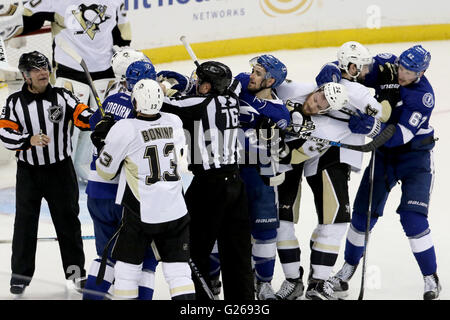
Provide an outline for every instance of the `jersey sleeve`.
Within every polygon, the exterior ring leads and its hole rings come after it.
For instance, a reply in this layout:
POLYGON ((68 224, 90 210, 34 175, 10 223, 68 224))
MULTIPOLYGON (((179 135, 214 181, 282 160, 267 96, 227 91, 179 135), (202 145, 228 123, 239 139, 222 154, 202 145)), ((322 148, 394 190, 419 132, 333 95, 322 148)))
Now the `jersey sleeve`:
POLYGON ((316 84, 312 83, 302 83, 298 82, 290 81, 289 82, 285 81, 276 89, 276 93, 278 97, 284 101, 291 100, 297 102, 303 103, 309 94, 310 94, 317 88, 316 84))
POLYGON ((31 140, 31 134, 27 133, 23 133, 21 126, 16 117, 13 109, 14 105, 13 103, 13 99, 8 99, 7 104, 3 107, 1 116, 0 117, 0 139, 3 145, 6 149, 14 151, 17 150, 25 150, 31 147, 30 138, 31 140))
POLYGON ((130 23, 128 19, 127 12, 125 9, 125 5, 124 1, 120 0, 117 11, 117 24, 113 30, 113 41, 115 45, 122 46, 129 46, 131 42, 132 36, 131 31, 131 27, 130 23))
POLYGON ((392 138, 385 143, 385 147, 396 147, 407 143, 413 139, 419 132, 425 124, 427 125, 434 107, 434 95, 432 92, 416 91, 409 90, 403 87, 401 92, 402 96, 403 105, 399 106, 402 110, 396 124, 396 131, 392 138))
POLYGON ((90 125, 89 120, 93 113, 93 112, 87 105, 83 104, 69 91, 65 89, 62 89, 64 98, 66 100, 67 110, 71 113, 73 122, 75 126, 79 128, 80 130, 85 131, 90 130, 90 125))
POLYGON ((55 18, 55 14, 53 6, 54 1, 48 0, 41 0, 39 1, 30 1, 24 4, 23 21, 23 29, 22 34, 26 34, 33 31, 40 29, 43 25, 45 21, 54 22, 55 18))
POLYGON ((392 64, 396 62, 397 58, 396 56, 390 53, 382 53, 373 57, 373 64, 371 69, 369 73, 365 76, 364 83, 365 86, 377 89, 378 85, 379 85, 378 81, 378 77, 380 70, 379 71, 379 66, 389 62, 389 63, 393 63, 392 64))
POLYGON ((113 125, 105 139, 105 147, 102 149, 96 162, 96 170, 100 177, 106 180, 112 180, 117 174, 122 162, 127 156, 131 143, 135 138, 135 132, 131 126, 133 125, 127 121, 119 121, 113 125))
POLYGON ((391 114, 392 109, 389 103, 384 104, 377 101, 371 93, 368 88, 358 83, 353 83, 354 90, 349 91, 349 95, 350 103, 362 112, 372 116, 378 119, 382 122, 386 122, 389 118, 391 114))
POLYGON ((207 107, 213 100, 213 95, 207 97, 201 96, 187 96, 171 98, 167 97, 164 97, 164 102, 161 111, 170 113, 174 114, 178 116, 183 120, 200 120, 204 112, 207 107))

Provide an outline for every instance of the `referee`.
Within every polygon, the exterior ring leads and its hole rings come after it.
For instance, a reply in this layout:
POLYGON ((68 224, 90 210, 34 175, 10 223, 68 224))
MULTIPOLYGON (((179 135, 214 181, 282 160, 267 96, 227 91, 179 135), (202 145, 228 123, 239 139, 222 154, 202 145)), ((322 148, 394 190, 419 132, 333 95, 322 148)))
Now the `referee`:
POLYGON ((10 292, 14 294, 22 294, 25 288, 30 282, 35 270, 35 258, 39 215, 42 198, 47 200, 59 243, 61 256, 66 279, 72 279, 76 285, 85 274, 83 245, 81 238, 81 226, 78 218, 79 210, 79 189, 71 157, 72 150, 71 137, 74 125, 83 130, 89 130, 89 119, 93 112, 85 105, 81 104, 67 89, 52 87, 49 83, 51 68, 48 58, 41 53, 34 51, 21 55, 18 68, 22 72, 25 82, 21 90, 14 93, 8 97, 0 119, 0 138, 4 146, 10 150, 16 150, 17 165, 16 186, 16 211, 14 227, 11 264, 12 272, 10 292))
MULTIPOLYGON (((161 111, 176 113, 182 119, 184 127, 189 133, 190 160, 189 169, 194 175, 185 197, 190 217, 191 257, 206 281, 210 286, 209 269, 209 256, 217 239, 222 272, 222 278, 225 300, 254 300, 253 273, 251 267, 251 244, 250 221, 247 206, 247 199, 244 184, 240 177, 238 167, 238 146, 237 135, 239 127, 239 104, 237 95, 241 87, 236 79, 232 84, 232 74, 229 67, 219 62, 209 61, 201 64, 196 70, 198 80, 195 95, 170 99, 166 98, 161 111)), ((193 277, 196 288, 196 299, 201 300, 208 299, 198 280, 193 277)))

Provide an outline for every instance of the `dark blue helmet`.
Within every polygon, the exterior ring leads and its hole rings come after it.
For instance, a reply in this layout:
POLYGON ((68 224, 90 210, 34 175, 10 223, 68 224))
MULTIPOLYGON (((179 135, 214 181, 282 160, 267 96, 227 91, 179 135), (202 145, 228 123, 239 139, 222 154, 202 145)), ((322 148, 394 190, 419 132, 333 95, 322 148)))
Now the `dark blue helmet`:
POLYGON ((275 88, 278 86, 286 79, 287 73, 287 69, 285 65, 278 59, 272 55, 261 55, 250 60, 250 64, 252 67, 258 64, 262 66, 266 71, 266 79, 273 78, 275 79, 275 81, 271 88, 275 88))
POLYGON ((416 45, 406 50, 400 55, 399 60, 399 64, 408 70, 410 70, 418 73, 426 70, 429 66, 431 58, 431 54, 427 51, 420 45, 416 45))
POLYGON ((156 80, 156 72, 153 64, 147 61, 135 61, 129 65, 126 71, 126 83, 128 91, 132 91, 134 86, 139 80, 144 79, 149 79, 156 80))

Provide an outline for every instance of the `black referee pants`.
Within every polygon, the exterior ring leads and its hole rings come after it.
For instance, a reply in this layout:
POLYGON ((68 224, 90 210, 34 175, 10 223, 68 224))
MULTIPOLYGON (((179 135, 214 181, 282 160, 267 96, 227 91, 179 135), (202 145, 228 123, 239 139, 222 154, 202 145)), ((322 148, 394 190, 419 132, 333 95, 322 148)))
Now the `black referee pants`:
MULTIPOLYGON (((209 270, 209 256, 217 238, 221 266, 224 298, 228 300, 254 300, 254 293, 253 274, 251 266, 251 239, 250 220, 247 207, 247 199, 244 184, 237 171, 229 173, 217 173, 195 176, 186 193, 186 203, 191 216, 190 231, 191 257, 208 284, 210 285, 209 270)), ((199 281, 193 276, 196 292, 196 298, 203 301, 208 299, 199 281)))
POLYGON ((79 210, 79 192, 77 179, 71 157, 60 162, 46 166, 32 166, 20 161, 18 163, 16 179, 16 212, 14 226, 11 263, 12 273, 11 284, 29 284, 34 273, 35 267, 35 258, 37 239, 39 217, 42 198, 46 200, 49 206, 51 216, 59 243, 62 262, 66 279, 70 279, 86 275, 84 267, 85 260, 81 235, 81 226, 78 218, 79 210))

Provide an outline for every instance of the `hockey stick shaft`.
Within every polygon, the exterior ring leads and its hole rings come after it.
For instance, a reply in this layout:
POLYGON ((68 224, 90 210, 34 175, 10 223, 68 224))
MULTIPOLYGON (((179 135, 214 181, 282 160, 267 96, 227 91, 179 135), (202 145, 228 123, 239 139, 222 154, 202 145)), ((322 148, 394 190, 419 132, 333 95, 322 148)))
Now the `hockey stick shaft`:
MULTIPOLYGON (((58 241, 58 238, 56 237, 39 237, 38 236, 37 241, 58 241)), ((95 236, 81 236, 81 239, 84 240, 90 240, 95 239, 95 236)), ((12 239, 7 239, 9 240, 0 240, 0 244, 11 243, 12 243, 12 239)))
POLYGON ((208 296, 210 300, 216 300, 215 296, 214 295, 207 284, 205 280, 201 274, 197 267, 194 263, 190 257, 188 263, 192 271, 196 277, 200 282, 205 292, 208 296))
POLYGON ((321 138, 313 136, 303 135, 297 136, 302 139, 308 140, 326 145, 332 146, 349 149, 362 152, 371 152, 375 150, 382 145, 392 137, 396 130, 395 125, 390 124, 386 127, 377 137, 370 142, 364 145, 351 145, 334 141, 321 138))
POLYGON ((89 71, 85 62, 83 59, 69 43, 62 39, 63 38, 58 37, 57 39, 56 37, 56 44, 67 54, 73 58, 76 62, 80 64, 80 65, 84 71, 85 74, 88 81, 89 86, 91 89, 95 99, 97 105, 103 117, 105 114, 103 107, 96 89, 89 71))
POLYGON ((197 67, 200 65, 197 58, 190 45, 188 41, 187 40, 186 35, 185 37, 184 35, 180 37, 180 40, 183 44, 191 58, 194 62, 197 67))
POLYGON ((369 178, 369 190, 368 209, 367 214, 366 227, 364 239, 363 259, 362 272, 361 281, 361 285, 358 300, 363 300, 365 287, 365 281, 366 271, 368 247, 370 231, 371 217, 371 212, 373 193, 374 178, 375 158, 375 151, 372 151, 370 163, 369 178))

